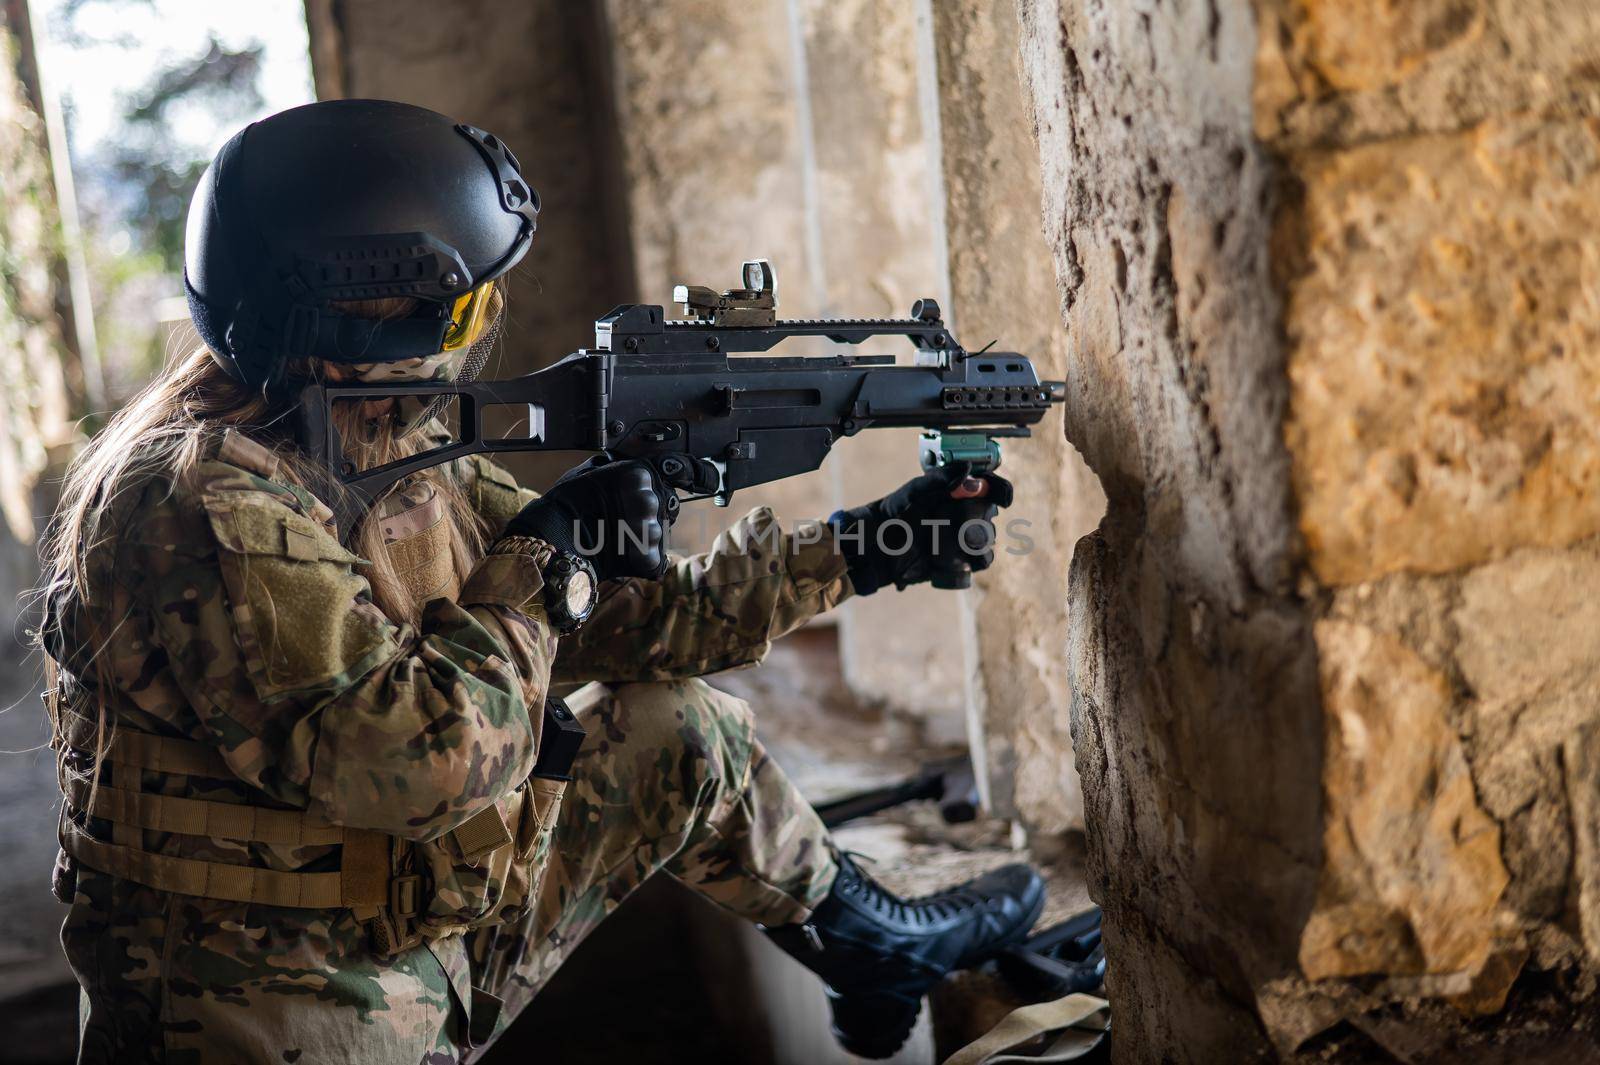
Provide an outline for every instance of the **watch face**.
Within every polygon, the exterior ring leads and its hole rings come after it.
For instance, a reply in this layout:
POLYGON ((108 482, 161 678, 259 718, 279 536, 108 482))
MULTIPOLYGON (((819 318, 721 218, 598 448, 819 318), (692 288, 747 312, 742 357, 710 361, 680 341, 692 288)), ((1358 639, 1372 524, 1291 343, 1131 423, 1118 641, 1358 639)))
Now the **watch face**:
POLYGON ((568 614, 572 618, 581 620, 588 614, 595 591, 594 579, 587 570, 579 568, 571 574, 566 585, 564 598, 568 614))
POLYGON ((544 599, 550 620, 561 635, 569 634, 585 621, 595 606, 598 590, 596 578, 590 564, 574 556, 557 555, 548 562, 544 571, 545 580, 544 599))

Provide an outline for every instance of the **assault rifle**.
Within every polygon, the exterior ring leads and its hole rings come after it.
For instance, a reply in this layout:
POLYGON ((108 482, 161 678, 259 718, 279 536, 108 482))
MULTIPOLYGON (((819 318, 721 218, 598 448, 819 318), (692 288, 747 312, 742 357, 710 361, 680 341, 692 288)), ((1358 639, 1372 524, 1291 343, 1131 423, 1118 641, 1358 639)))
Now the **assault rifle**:
MULTIPOLYGON (((725 507, 735 491, 818 469, 837 439, 874 427, 923 428, 922 466, 968 460, 978 475, 1000 465, 999 437, 1024 437, 1065 394, 1064 381, 1040 381, 1028 357, 1014 353, 964 350, 946 328, 935 300, 918 300, 908 318, 778 320, 774 274, 766 259, 743 263, 744 287, 718 292, 699 286, 677 286, 674 296, 687 318, 668 321, 659 305, 622 305, 595 322, 595 348, 581 350, 540 371, 505 380, 374 383, 317 383, 305 388, 300 396, 302 444, 342 489, 341 529, 400 479, 432 466, 477 453, 578 449, 651 462, 666 483, 725 507), (407 458, 361 471, 347 458, 331 412, 335 402, 408 397, 453 399, 460 404, 458 439, 407 458), (893 356, 754 356, 792 338, 813 337, 853 345, 877 336, 905 336, 916 350, 916 365, 896 366, 893 356), (494 407, 511 407, 519 419, 516 433, 491 436, 484 417, 494 407)), ((964 587, 971 579, 965 563, 954 563, 934 578, 943 587, 964 587)))

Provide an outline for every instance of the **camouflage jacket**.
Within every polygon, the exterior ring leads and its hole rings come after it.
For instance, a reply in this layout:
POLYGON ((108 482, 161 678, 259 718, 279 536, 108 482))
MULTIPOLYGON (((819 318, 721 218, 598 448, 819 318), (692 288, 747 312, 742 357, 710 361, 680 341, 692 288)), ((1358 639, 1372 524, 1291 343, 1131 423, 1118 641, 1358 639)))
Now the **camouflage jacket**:
MULTIPOLYGON (((70 676, 84 651, 97 647, 112 671, 114 691, 103 694, 119 727, 212 743, 238 780, 201 781, 145 771, 137 787, 223 802, 269 803, 312 813, 333 824, 426 841, 450 831, 509 792, 527 775, 537 750, 541 703, 551 683, 681 678, 756 662, 775 638, 850 594, 844 563, 828 541, 808 543, 779 529, 770 511, 758 508, 722 535, 710 552, 676 562, 661 582, 623 581, 605 585, 595 612, 580 633, 559 640, 542 614, 539 574, 530 555, 489 550, 453 597, 428 601, 417 628, 395 624, 374 605, 357 557, 341 546, 328 507, 304 490, 274 480, 270 453, 235 434, 179 484, 156 477, 116 502, 108 536, 88 551, 91 598, 62 612, 59 658, 70 676)), ((138 846, 177 856, 290 870, 314 867, 332 848, 239 842, 146 831, 138 846)), ((491 525, 500 525, 532 496, 503 469, 477 456, 450 470, 491 525)))

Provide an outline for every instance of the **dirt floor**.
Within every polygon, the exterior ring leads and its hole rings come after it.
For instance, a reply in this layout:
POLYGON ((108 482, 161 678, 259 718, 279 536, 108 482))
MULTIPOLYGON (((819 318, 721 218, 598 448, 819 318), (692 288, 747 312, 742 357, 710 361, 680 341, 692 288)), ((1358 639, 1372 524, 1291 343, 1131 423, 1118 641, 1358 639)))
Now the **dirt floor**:
MULTIPOLYGON (((629 900, 575 955, 484 1061, 500 1065, 529 1060, 650 1065, 695 1061, 798 1063, 849 1062, 826 1033, 826 1010, 816 981, 749 929, 673 882, 662 879, 629 900)), ((6 1033, 0 1059, 37 1065, 71 1062, 74 1048, 76 995, 54 939, 63 912, 48 894, 48 874, 54 851, 55 785, 32 686, 17 682, 18 706, 0 717, 0 749, 22 753, 0 755, 0 969, 0 1030, 6 1033)), ((815 803, 900 779, 951 750, 923 745, 915 723, 894 719, 852 698, 839 677, 835 631, 819 626, 785 639, 760 668, 719 675, 712 682, 752 703, 768 748, 815 803)), ((835 833, 841 846, 866 856, 872 874, 908 896, 927 893, 1027 855, 1014 849, 1010 826, 996 821, 946 826, 931 803, 922 803, 853 823, 835 833)), ((1015 1004, 997 977, 966 976, 941 991, 940 1008, 958 1030, 940 1032, 940 1055, 1015 1004)), ((1053 841, 1046 923, 1088 907, 1075 841, 1053 841)), ((935 1060, 933 1025, 926 1010, 912 1043, 895 1061, 905 1064, 935 1060)))

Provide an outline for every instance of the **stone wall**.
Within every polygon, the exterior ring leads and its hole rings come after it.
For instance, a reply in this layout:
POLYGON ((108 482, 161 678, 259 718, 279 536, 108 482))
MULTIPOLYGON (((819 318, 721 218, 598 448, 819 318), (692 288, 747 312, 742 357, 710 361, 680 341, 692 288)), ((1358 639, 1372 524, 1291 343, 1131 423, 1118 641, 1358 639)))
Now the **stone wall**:
POLYGON ((1291 402, 1285 432, 1308 567, 1318 589, 1315 630, 1326 729, 1324 871, 1298 956, 1325 1010, 1352 1014, 1394 995, 1444 999, 1469 1014, 1525 1011, 1589 995, 1600 960, 1600 864, 1593 849, 1600 666, 1590 602, 1600 521, 1600 230, 1600 14, 1591 3, 1550 1, 1532 4, 1432 2, 1395 10, 1368 5, 1310 15, 1289 4, 1262 8, 1254 102, 1256 135, 1280 158, 1291 192, 1276 228, 1291 402), (1358 999, 1336 978, 1383 979, 1377 994, 1358 999))
POLYGON ((1419 1061, 1513 1054, 1597 1053, 1587 1003, 1596 975, 1595 696, 1600 677, 1586 587, 1596 567, 1596 174, 1600 172, 1600 19, 1589 4, 1219 2, 1186 6, 1023 0, 1018 5, 1043 176, 1043 212, 1069 334, 1067 432, 1106 487, 1107 517, 1074 555, 1069 598, 1073 730, 1084 784, 1094 891, 1104 905, 1121 1060, 1213 1060, 1327 1054, 1419 1061))

